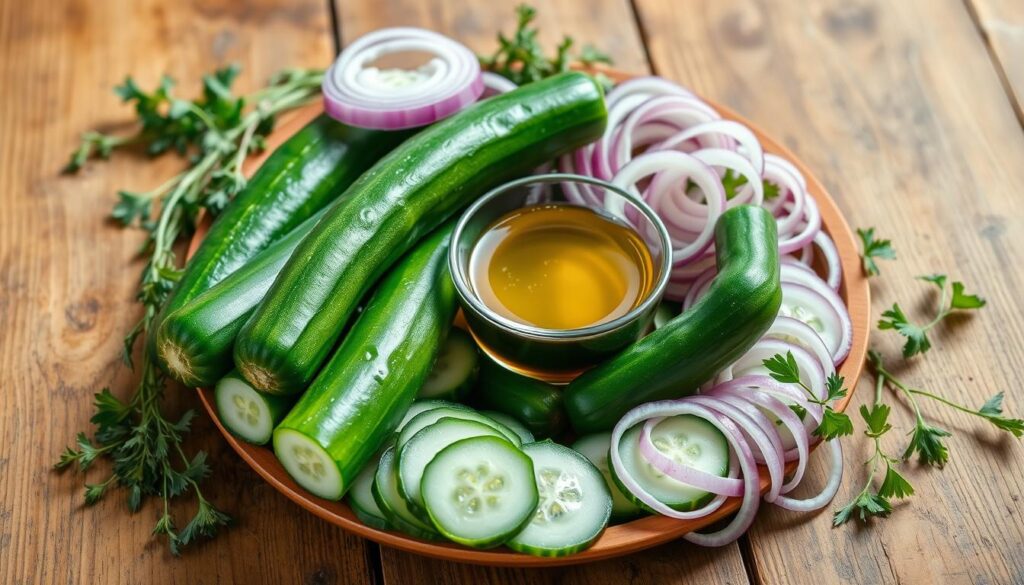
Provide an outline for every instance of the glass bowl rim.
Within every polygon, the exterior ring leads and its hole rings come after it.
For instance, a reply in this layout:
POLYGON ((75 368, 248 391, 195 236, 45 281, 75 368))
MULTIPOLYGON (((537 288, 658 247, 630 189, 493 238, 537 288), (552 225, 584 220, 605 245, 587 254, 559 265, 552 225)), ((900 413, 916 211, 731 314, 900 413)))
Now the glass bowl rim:
POLYGON ((537 175, 532 175, 505 183, 487 192, 463 212, 454 229, 449 248, 449 267, 456 290, 463 302, 471 307, 475 313, 499 328, 532 338, 546 340, 574 340, 590 338, 614 331, 628 325, 660 302, 670 278, 672 266, 672 243, 666 227, 661 219, 642 198, 612 183, 591 177, 568 173, 548 173, 537 175), (663 249, 660 277, 643 300, 624 315, 602 323, 574 329, 552 329, 533 326, 510 319, 495 312, 482 301, 469 285, 468 278, 459 258, 459 243, 470 220, 487 204, 510 191, 535 184, 551 184, 565 182, 585 183, 613 192, 627 200, 654 226, 663 249))

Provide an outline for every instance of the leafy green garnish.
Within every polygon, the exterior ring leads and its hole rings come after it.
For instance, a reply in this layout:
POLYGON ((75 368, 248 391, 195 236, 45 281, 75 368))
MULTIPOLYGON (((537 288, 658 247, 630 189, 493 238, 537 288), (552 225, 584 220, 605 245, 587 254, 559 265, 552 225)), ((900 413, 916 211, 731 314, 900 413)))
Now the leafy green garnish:
MULTIPOLYGON (((143 271, 138 298, 144 308, 142 319, 125 335, 123 357, 126 366, 133 367, 132 354, 138 340, 149 335, 152 323, 181 274, 174 252, 174 244, 190 234, 202 209, 216 215, 246 184, 241 165, 251 152, 261 150, 278 114, 318 98, 323 72, 316 70, 291 70, 274 77, 268 86, 247 96, 235 96, 230 88, 240 70, 232 65, 204 77, 202 95, 196 100, 181 99, 173 94, 174 81, 165 76, 154 90, 146 92, 130 77, 114 90, 120 98, 134 106, 139 129, 133 134, 121 137, 87 132, 64 170, 75 173, 92 157, 107 158, 114 150, 131 145, 139 146, 154 157, 170 150, 186 157, 187 168, 156 188, 143 192, 121 190, 111 215, 124 226, 137 226, 148 235, 139 253, 148 258, 143 271)), ((194 414, 191 410, 176 421, 168 419, 161 406, 166 380, 146 351, 142 351, 141 379, 129 399, 123 401, 105 388, 95 395, 92 438, 79 432, 74 445, 63 450, 55 467, 62 470, 76 464, 80 470, 87 470, 101 457, 110 457, 114 467, 104 482, 86 484, 85 503, 94 504, 116 486, 126 489, 129 509, 138 511, 145 497, 160 497, 164 510, 152 533, 166 536, 173 554, 201 536, 212 536, 229 518, 203 497, 199 484, 210 472, 204 452, 189 456, 181 446, 194 414), (176 532, 169 501, 192 491, 198 501, 197 511, 180 533, 176 532)))
POLYGON ((963 282, 952 282, 952 295, 950 296, 947 287, 947 276, 937 274, 918 277, 919 279, 933 284, 942 291, 936 316, 924 326, 911 322, 897 302, 883 313, 877 327, 881 330, 894 330, 906 338, 902 351, 904 357, 909 358, 915 355, 925 353, 932 347, 927 332, 956 310, 974 310, 985 306, 986 301, 976 295, 965 294, 963 282))
MULTIPOLYGON (((742 187, 748 184, 747 178, 743 175, 727 168, 724 173, 721 179, 727 200, 733 199, 739 192, 742 187)), ((780 190, 779 186, 767 180, 762 180, 765 200, 771 200, 778 197, 780 190)), ((688 191, 694 184, 691 182, 687 186, 688 191)))
POLYGON ((894 466, 899 464, 898 459, 885 453, 882 446, 882 437, 892 429, 889 419, 891 408, 881 400, 883 386, 880 381, 876 381, 875 396, 872 405, 861 405, 859 412, 866 426, 863 434, 873 441, 874 447, 871 457, 863 464, 869 469, 867 480, 859 493, 848 503, 835 512, 833 518, 833 525, 838 526, 850 520, 855 513, 860 521, 864 522, 873 517, 887 517, 892 511, 891 499, 906 497, 915 493, 911 484, 897 472, 894 466), (885 465, 885 473, 881 486, 876 490, 872 490, 881 465, 885 465))
POLYGON ((892 247, 890 239, 876 240, 874 236, 874 227, 863 229, 858 228, 856 231, 861 240, 862 246, 862 261, 864 272, 869 276, 874 276, 881 273, 875 259, 881 259, 892 260, 896 259, 895 251, 892 247))
MULTIPOLYGON (((787 351, 786 355, 776 354, 766 359, 762 362, 772 378, 778 382, 797 385, 804 390, 808 397, 808 401, 823 407, 823 415, 818 427, 814 430, 813 434, 826 440, 830 440, 853 433, 853 427, 849 416, 844 413, 833 410, 831 403, 847 395, 847 390, 843 387, 844 381, 843 377, 833 374, 828 378, 826 386, 827 394, 825 398, 821 398, 801 380, 799 367, 791 351, 787 351)), ((801 407, 801 412, 807 410, 801 407)))
POLYGON ((516 7, 517 25, 512 37, 507 37, 500 31, 497 37, 498 47, 491 55, 479 56, 481 66, 485 69, 505 77, 518 85, 529 83, 569 70, 571 63, 577 61, 588 66, 600 63, 611 64, 611 57, 590 45, 585 45, 577 55, 571 52, 575 40, 568 36, 564 36, 556 48, 553 56, 548 57, 538 39, 538 30, 530 25, 536 17, 536 10, 528 5, 522 4, 516 7))

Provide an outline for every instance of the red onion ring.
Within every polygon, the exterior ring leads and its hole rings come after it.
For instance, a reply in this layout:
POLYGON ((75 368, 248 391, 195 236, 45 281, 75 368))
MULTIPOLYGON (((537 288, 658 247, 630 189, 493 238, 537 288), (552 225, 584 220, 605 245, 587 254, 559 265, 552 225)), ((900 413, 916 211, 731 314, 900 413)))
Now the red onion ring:
POLYGON ((481 98, 490 97, 496 95, 503 94, 518 88, 518 85, 505 77, 489 71, 484 71, 482 74, 482 81, 484 88, 481 98))
POLYGON ((477 101, 484 89, 478 60, 474 53, 463 45, 438 33, 418 28, 398 27, 377 30, 361 37, 344 49, 325 74, 323 88, 325 110, 329 115, 343 123, 364 128, 393 130, 427 125, 452 114, 477 101), (432 53, 436 57, 416 70, 384 70, 366 66, 384 55, 407 51, 422 51, 432 53))
POLYGON ((742 493, 743 481, 735 478, 725 478, 679 463, 664 455, 653 443, 651 436, 654 427, 665 418, 648 418, 642 428, 638 441, 639 449, 644 458, 656 469, 675 480, 701 490, 720 495, 739 497, 742 493))

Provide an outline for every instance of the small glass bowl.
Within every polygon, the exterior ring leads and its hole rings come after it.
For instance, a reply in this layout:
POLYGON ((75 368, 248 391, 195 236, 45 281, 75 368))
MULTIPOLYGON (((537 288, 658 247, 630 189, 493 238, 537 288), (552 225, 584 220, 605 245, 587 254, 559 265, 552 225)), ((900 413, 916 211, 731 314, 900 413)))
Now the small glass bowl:
MULTIPOLYGON (((487 193, 466 210, 456 225, 449 254, 449 266, 469 329, 484 352, 501 365, 520 374, 555 384, 567 383, 587 369, 610 357, 641 337, 649 327, 668 282, 671 268, 671 242, 666 228, 655 212, 639 197, 604 181, 574 174, 548 174, 528 177, 508 183, 487 193), (613 320, 577 329, 547 329, 533 326, 510 319, 492 310, 475 292, 469 277, 471 253, 484 231, 501 216, 514 210, 546 202, 543 195, 556 185, 589 194, 600 194, 605 206, 588 205, 584 206, 634 230, 645 243, 651 255, 656 272, 653 276, 654 284, 647 296, 627 313, 613 320), (613 215, 608 209, 618 210, 613 215)), ((577 205, 560 200, 560 204, 577 205)))

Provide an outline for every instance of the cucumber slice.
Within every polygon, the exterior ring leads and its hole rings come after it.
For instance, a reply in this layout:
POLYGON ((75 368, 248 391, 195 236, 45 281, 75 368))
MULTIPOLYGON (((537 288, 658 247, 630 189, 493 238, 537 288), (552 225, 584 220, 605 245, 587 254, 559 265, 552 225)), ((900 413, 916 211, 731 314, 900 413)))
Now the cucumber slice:
POLYGON ((422 511, 424 506, 421 494, 421 484, 425 468, 439 452, 456 441, 477 436, 494 436, 505 439, 503 434, 490 425, 477 421, 445 417, 419 431, 403 446, 397 448, 397 463, 399 490, 414 512, 422 511))
POLYGON ((397 473, 394 448, 390 446, 381 456, 376 471, 371 491, 375 501, 392 528, 417 538, 428 540, 441 540, 441 536, 433 527, 419 519, 408 507, 407 503, 400 495, 398 490, 397 473))
POLYGON ((396 434, 401 431, 410 420, 420 413, 425 411, 443 407, 454 407, 458 408, 462 406, 456 403, 443 400, 416 400, 410 407, 396 429, 396 434))
POLYGON ((536 556, 553 557, 569 555, 588 548, 607 527, 612 509, 612 496, 604 479, 599 471, 587 458, 570 448, 548 441, 525 445, 522 450, 532 459, 539 496, 539 503, 531 520, 523 530, 505 543, 511 549, 536 556))
POLYGON ((457 328, 452 328, 439 353, 433 367, 426 381, 419 391, 418 398, 447 399, 457 400, 466 396, 478 380, 480 357, 476 344, 468 334, 457 328))
POLYGON ((612 499, 612 506, 611 519, 612 523, 619 523, 631 520, 643 515, 644 511, 631 500, 618 486, 612 478, 608 459, 609 455, 611 432, 604 432, 584 436, 578 439, 571 447, 588 459, 601 473, 611 493, 612 499))
POLYGON ((372 488, 380 458, 379 456, 371 459, 358 474, 347 494, 347 500, 355 515, 365 524, 370 527, 385 530, 389 528, 389 524, 384 513, 375 500, 372 492, 372 488))
POLYGON ((498 431, 517 447, 521 447, 522 441, 514 431, 497 421, 465 406, 454 404, 450 406, 431 409, 420 413, 408 421, 398 435, 395 446, 398 451, 417 433, 424 428, 431 425, 444 418, 453 418, 478 422, 489 426, 498 431))
MULTIPOLYGON (((652 429, 652 440, 658 449, 675 460, 709 473, 724 477, 728 474, 729 458, 729 447, 725 436, 715 427, 703 419, 692 415, 677 415, 665 419, 652 429)), ((638 442, 642 426, 638 425, 625 432, 619 445, 622 462, 631 475, 643 488, 660 501, 677 510, 690 511, 706 504, 714 495, 666 476, 647 463, 639 452, 638 442)), ((636 504, 646 509, 648 508, 629 493, 621 483, 612 468, 612 475, 618 486, 636 504)))
POLYGON ((513 417, 497 411, 481 411, 480 413, 504 425, 517 434, 524 445, 535 441, 535 438, 531 431, 522 423, 513 417))
POLYGON ((337 464, 320 444, 303 433, 288 428, 278 428, 273 435, 273 444, 275 455, 292 478, 307 491, 319 497, 332 500, 339 500, 343 495, 346 487, 337 464))
POLYGON ((222 424, 233 434, 250 443, 262 445, 270 441, 274 427, 285 417, 295 401, 295 397, 264 394, 252 388, 237 371, 233 371, 217 382, 214 392, 218 415, 222 424))
POLYGON ((443 448, 425 468, 421 497, 428 514, 436 528, 449 539, 461 544, 476 548, 487 548, 499 545, 520 532, 531 520, 538 503, 538 494, 534 476, 534 467, 530 458, 506 440, 493 436, 478 436, 457 441, 443 448))

